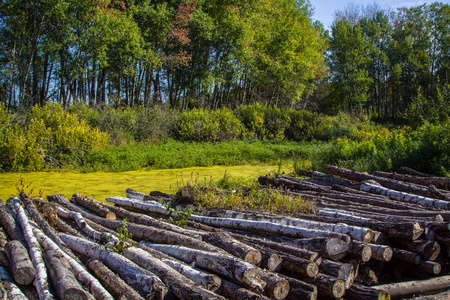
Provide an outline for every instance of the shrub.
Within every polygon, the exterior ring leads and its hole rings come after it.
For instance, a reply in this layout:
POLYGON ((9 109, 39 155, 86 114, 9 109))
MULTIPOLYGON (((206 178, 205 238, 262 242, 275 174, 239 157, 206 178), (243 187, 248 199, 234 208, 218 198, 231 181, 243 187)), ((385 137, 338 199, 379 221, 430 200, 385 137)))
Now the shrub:
POLYGON ((317 128, 318 116, 317 114, 308 111, 286 110, 290 120, 288 125, 285 130, 284 134, 287 139, 295 141, 302 141, 309 140, 313 139, 316 128, 317 128))

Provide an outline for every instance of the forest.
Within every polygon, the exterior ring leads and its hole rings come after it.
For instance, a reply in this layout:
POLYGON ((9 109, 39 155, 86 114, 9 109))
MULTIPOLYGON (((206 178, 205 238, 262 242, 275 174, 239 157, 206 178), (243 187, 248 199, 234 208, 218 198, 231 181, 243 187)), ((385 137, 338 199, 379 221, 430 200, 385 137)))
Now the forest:
MULTIPOLYGON (((354 5, 337 12, 330 30, 314 19, 314 9, 307 0, 154 1, 150 0, 60 0, 31 1, 1 0, 0 5, 0 126, 1 171, 36 170, 76 166, 89 170, 102 169, 126 158, 140 161, 125 167, 111 167, 116 170, 152 167, 161 159, 148 157, 149 148, 166 143, 182 144, 171 148, 187 147, 189 142, 230 143, 242 150, 253 142, 287 142, 289 150, 277 148, 276 154, 261 154, 259 161, 309 157, 317 169, 325 163, 338 163, 358 169, 391 170, 406 163, 421 170, 444 175, 450 170, 448 140, 450 105, 450 5, 437 2, 394 11, 382 9, 376 4, 365 6, 354 5), (305 154, 290 142, 329 143, 305 154), (124 148, 131 144, 141 154, 134 155, 124 148), (311 158, 313 152, 321 153, 319 157, 311 158)), ((236 160, 229 153, 217 160, 197 158, 186 165, 202 165, 247 163, 253 160, 236 160)))

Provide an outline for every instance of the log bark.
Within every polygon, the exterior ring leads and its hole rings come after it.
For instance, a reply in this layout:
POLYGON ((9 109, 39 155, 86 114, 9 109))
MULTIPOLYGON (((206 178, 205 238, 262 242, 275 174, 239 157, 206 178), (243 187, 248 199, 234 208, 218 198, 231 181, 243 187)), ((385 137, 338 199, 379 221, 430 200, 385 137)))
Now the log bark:
POLYGON ((168 254, 189 264, 194 264, 204 270, 223 276, 228 280, 234 281, 260 293, 263 291, 266 284, 260 277, 258 268, 244 261, 229 255, 222 254, 203 251, 180 246, 169 245, 153 244, 146 242, 141 242, 141 243, 164 253, 168 254))
POLYGON ((116 216, 115 213, 107 209, 94 199, 80 195, 76 192, 72 197, 72 199, 76 204, 85 208, 93 212, 99 216, 108 219, 116 220, 116 216))
POLYGON ((109 197, 105 199, 107 202, 116 204, 116 205, 138 209, 138 210, 147 212, 152 213, 160 214, 165 216, 169 215, 169 211, 161 203, 154 201, 140 202, 132 199, 120 197, 109 197))
POLYGON ((321 273, 329 275, 343 280, 345 285, 345 289, 349 289, 353 283, 355 279, 355 272, 354 268, 352 264, 332 261, 333 260, 323 259, 321 264, 319 267, 321 273))
POLYGON ((311 251, 316 252, 327 258, 334 260, 338 260, 342 258, 346 255, 349 250, 349 243, 341 239, 337 238, 320 238, 301 239, 295 239, 285 243, 285 244, 302 249, 307 249, 311 251))
POLYGON ((408 297, 412 295, 423 294, 429 294, 441 291, 447 288, 450 284, 450 275, 447 276, 437 277, 425 280, 421 280, 404 282, 388 284, 371 287, 374 289, 388 293, 392 299, 397 299, 404 298, 408 297))
POLYGON ((343 280, 338 278, 323 274, 319 274, 313 278, 306 278, 304 279, 306 282, 314 284, 317 288, 319 297, 323 296, 335 298, 342 298, 345 293, 345 284, 343 280))
POLYGON ((229 234, 222 232, 223 233, 216 232, 214 233, 209 233, 202 235, 202 239, 207 242, 226 251, 227 252, 250 263, 254 265, 260 265, 262 257, 260 252, 256 249, 231 237, 229 234))
POLYGON ((86 265, 93 274, 101 281, 102 285, 112 292, 117 296, 125 296, 126 299, 131 300, 143 300, 145 299, 141 296, 113 272, 109 269, 100 261, 96 259, 89 259, 86 261, 86 265))
POLYGON ((328 187, 324 187, 319 185, 308 182, 297 180, 290 178, 289 179, 281 177, 276 178, 272 178, 264 176, 260 176, 257 181, 262 185, 274 187, 278 187, 282 186, 286 189, 293 190, 300 190, 298 191, 304 190, 320 192, 326 192, 330 189, 328 187))
POLYGON ((56 291, 58 298, 64 300, 87 300, 88 298, 82 287, 79 284, 75 277, 70 270, 70 266, 62 254, 51 250, 44 252, 43 257, 50 274, 50 278, 56 291))
POLYGON ((125 282, 137 290, 151 295, 157 299, 163 299, 165 294, 167 293, 167 288, 161 280, 151 272, 140 267, 128 259, 117 253, 105 249, 100 246, 86 240, 61 233, 60 236, 69 246, 74 251, 92 258, 98 259, 119 275, 125 282))
POLYGON ((216 292, 220 287, 222 283, 221 279, 218 276, 201 271, 195 269, 177 261, 170 259, 166 259, 164 258, 160 260, 177 271, 181 274, 190 279, 196 283, 213 292, 216 292))
POLYGON ((405 192, 401 192, 383 187, 373 185, 366 182, 360 185, 362 190, 375 193, 388 196, 392 199, 399 201, 420 205, 429 208, 435 208, 439 209, 450 210, 450 202, 436 199, 432 198, 428 198, 425 196, 419 196, 411 194, 405 192))
POLYGON ((413 169, 405 166, 400 166, 398 170, 399 173, 406 174, 414 176, 425 177, 432 177, 432 175, 426 174, 413 169))
POLYGON ((428 177, 421 176, 417 176, 404 174, 392 173, 383 172, 379 171, 374 171, 373 175, 380 177, 388 178, 406 182, 408 182, 425 186, 433 185, 437 187, 442 189, 449 190, 450 188, 450 178, 441 177, 437 177, 427 176, 428 177))
POLYGON ((348 235, 322 230, 317 230, 311 229, 292 226, 269 223, 266 221, 259 221, 241 220, 225 218, 215 218, 192 215, 191 219, 197 222, 213 226, 246 230, 254 232, 262 232, 282 235, 299 238, 326 237, 341 237, 348 240, 348 235))
POLYGON ((385 291, 376 289, 372 287, 368 287, 360 284, 353 284, 351 288, 350 289, 346 291, 346 299, 353 300, 362 300, 360 299, 369 300, 380 300, 389 299, 388 295, 385 291))
POLYGON ((178 272, 153 256, 149 253, 141 249, 133 247, 124 251, 124 256, 143 268, 150 271, 155 274, 157 274, 175 295, 180 299, 223 299, 221 297, 195 283, 195 282, 182 275, 178 272))
POLYGON ((353 241, 354 245, 358 246, 359 245, 365 245, 370 247, 371 248, 372 256, 373 259, 385 262, 387 262, 391 260, 393 255, 393 251, 391 247, 390 246, 373 244, 369 243, 362 243, 358 241, 353 241))
POLYGON ((290 289, 289 293, 286 298, 288 300, 296 300, 300 299, 311 300, 316 300, 318 295, 318 290, 316 286, 302 281, 297 279, 281 275, 289 282, 290 288, 290 289))
POLYGON ((440 252, 441 248, 439 244, 437 242, 433 241, 419 240, 410 242, 406 242, 402 240, 397 240, 394 242, 400 245, 404 247, 401 247, 409 251, 414 252, 418 254, 426 260, 430 260, 431 261, 435 260, 438 256, 440 252))
POLYGON ((49 290, 48 283, 47 272, 44 261, 43 261, 41 249, 38 242, 33 234, 32 230, 27 217, 22 206, 18 198, 14 198, 14 206, 17 213, 17 220, 21 228, 26 242, 28 246, 30 257, 33 263, 34 267, 36 271, 36 278, 34 284, 38 293, 40 300, 54 299, 49 290))
POLYGON ((36 276, 36 271, 31 260, 30 259, 27 250, 20 241, 12 240, 7 243, 5 247, 5 251, 9 260, 13 277, 18 284, 27 285, 32 283, 36 276))
POLYGON ((414 265, 418 265, 421 261, 420 255, 416 253, 409 251, 401 249, 395 248, 393 248, 393 255, 392 259, 396 261, 403 262, 407 264, 414 265))
POLYGON ((431 261, 421 261, 418 265, 414 266, 414 271, 418 270, 424 272, 435 275, 439 274, 441 271, 441 264, 431 261))
POLYGON ((262 271, 261 273, 260 271, 261 278, 266 282, 265 291, 267 296, 274 299, 285 299, 289 292, 290 288, 289 282, 285 279, 277 274, 272 272, 262 271))
POLYGON ((316 180, 324 182, 331 186, 334 185, 349 186, 353 184, 353 182, 351 181, 340 178, 327 174, 315 171, 312 174, 312 178, 316 180))
POLYGON ((89 291, 96 299, 101 300, 112 300, 113 298, 103 287, 94 276, 93 276, 88 272, 86 270, 81 263, 71 257, 64 252, 49 238, 41 231, 37 228, 33 228, 33 233, 41 246, 45 251, 55 251, 63 255, 68 262, 70 266, 73 273, 77 279, 83 286, 87 287, 89 291))
POLYGON ((224 280, 222 280, 222 284, 220 290, 220 294, 224 296, 226 298, 232 300, 243 300, 241 299, 250 300, 269 300, 269 298, 260 295, 250 291, 238 285, 228 281, 224 280))
POLYGON ((0 265, 0 278, 1 280, 0 285, 4 285, 5 289, 3 292, 3 299, 22 300, 28 300, 29 298, 24 295, 14 282, 14 279, 7 270, 1 263, 0 265))
POLYGON ((357 243, 359 244, 353 243, 353 246, 351 247, 350 256, 351 256, 362 262, 367 262, 371 259, 372 255, 372 251, 371 247, 362 243, 357 243))
POLYGON ((22 230, 18 224, 17 224, 15 219, 8 210, 6 206, 4 205, 2 201, 0 201, 0 223, 1 225, 4 229, 9 237, 13 240, 17 240, 23 243, 25 243, 25 241, 23 237, 22 230))

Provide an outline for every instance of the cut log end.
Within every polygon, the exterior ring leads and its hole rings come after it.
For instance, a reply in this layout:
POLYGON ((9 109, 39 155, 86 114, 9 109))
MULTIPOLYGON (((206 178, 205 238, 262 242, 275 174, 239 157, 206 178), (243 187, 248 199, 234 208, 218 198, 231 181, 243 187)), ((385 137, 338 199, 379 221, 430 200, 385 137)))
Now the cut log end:
POLYGON ((27 285, 31 284, 34 280, 36 276, 36 272, 34 268, 32 267, 24 267, 15 271, 13 275, 15 281, 20 284, 25 285, 27 285))
POLYGON ((310 277, 314 277, 315 276, 319 273, 319 266, 318 264, 314 262, 310 262, 307 267, 306 270, 306 275, 310 277))
POLYGON ((79 300, 88 299, 85 293, 82 291, 78 289, 70 288, 65 291, 64 295, 62 295, 61 299, 64 300, 79 300))
POLYGON ((107 218, 105 219, 115 220, 116 218, 116 214, 113 212, 108 212, 105 217, 107 218))
POLYGON ((254 265, 258 265, 261 263, 262 257, 261 253, 259 251, 255 250, 250 250, 252 251, 248 251, 248 252, 243 259, 244 259, 244 261, 248 262, 254 265))
POLYGON ((345 282, 342 280, 336 280, 332 287, 332 293, 335 298, 341 298, 344 296, 345 292, 345 282))

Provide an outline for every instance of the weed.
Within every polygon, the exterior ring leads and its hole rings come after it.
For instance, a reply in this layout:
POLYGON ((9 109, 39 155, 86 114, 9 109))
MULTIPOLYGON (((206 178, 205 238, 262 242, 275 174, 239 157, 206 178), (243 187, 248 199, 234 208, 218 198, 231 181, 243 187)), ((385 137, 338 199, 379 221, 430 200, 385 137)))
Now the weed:
POLYGON ((119 233, 118 239, 120 240, 117 242, 112 242, 112 245, 105 247, 109 250, 111 250, 120 254, 124 254, 122 253, 129 248, 134 246, 136 242, 128 242, 128 240, 132 238, 132 234, 128 232, 129 221, 128 219, 124 219, 124 225, 116 231, 119 233))

